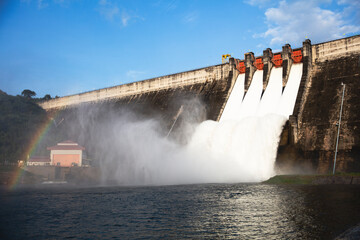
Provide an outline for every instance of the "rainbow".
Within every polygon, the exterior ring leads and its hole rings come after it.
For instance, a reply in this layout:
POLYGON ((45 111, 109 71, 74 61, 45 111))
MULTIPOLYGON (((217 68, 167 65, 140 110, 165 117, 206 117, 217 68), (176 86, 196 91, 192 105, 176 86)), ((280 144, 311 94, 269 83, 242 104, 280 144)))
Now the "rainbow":
MULTIPOLYGON (((43 138, 47 133, 49 130, 51 125, 58 114, 58 111, 57 111, 47 117, 49 118, 38 128, 33 137, 29 143, 26 149, 27 149, 24 153, 21 159, 26 159, 27 161, 31 155, 32 157, 32 155, 39 144, 43 138)), ((21 167, 17 168, 17 169, 12 176, 12 177, 8 185, 10 190, 12 190, 16 188, 20 181, 19 181, 22 177, 23 176, 26 169, 26 160, 23 167, 21 167)))

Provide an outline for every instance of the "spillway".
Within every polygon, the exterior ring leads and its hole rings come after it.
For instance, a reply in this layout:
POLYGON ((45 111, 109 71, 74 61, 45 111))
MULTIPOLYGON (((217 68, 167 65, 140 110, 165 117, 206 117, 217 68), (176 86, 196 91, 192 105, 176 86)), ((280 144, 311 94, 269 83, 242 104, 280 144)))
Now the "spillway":
POLYGON ((278 105, 281 97, 282 91, 282 77, 283 67, 278 67, 280 68, 276 68, 272 69, 269 81, 269 83, 261 99, 257 114, 259 116, 264 116, 268 114, 275 113, 277 113, 278 105))
POLYGON ((281 97, 278 108, 277 109, 277 113, 282 115, 288 118, 293 112, 297 95, 302 75, 303 65, 304 64, 300 63, 298 64, 294 64, 292 65, 287 84, 281 97))
POLYGON ((224 110, 221 117, 220 121, 229 120, 240 120, 241 113, 240 115, 241 106, 243 99, 245 91, 244 90, 245 74, 239 74, 233 88, 232 93, 229 97, 228 102, 225 106, 224 110))
POLYGON ((257 70, 254 75, 250 86, 247 92, 243 101, 243 103, 241 106, 240 115, 241 119, 247 117, 256 115, 259 105, 261 97, 263 86, 263 71, 261 70, 257 70))
POLYGON ((226 182, 237 181, 260 181, 271 177, 274 173, 274 166, 280 135, 284 124, 293 110, 302 74, 302 64, 293 64, 289 76, 288 81, 283 93, 282 83, 283 67, 272 68, 267 88, 263 91, 263 70, 257 70, 254 74, 251 83, 247 92, 244 91, 244 84, 245 74, 240 74, 235 83, 219 122, 211 121, 205 121, 197 128, 189 145, 194 149, 200 149, 203 154, 208 160, 208 164, 219 171, 217 174, 213 172, 211 173, 214 181, 226 182))

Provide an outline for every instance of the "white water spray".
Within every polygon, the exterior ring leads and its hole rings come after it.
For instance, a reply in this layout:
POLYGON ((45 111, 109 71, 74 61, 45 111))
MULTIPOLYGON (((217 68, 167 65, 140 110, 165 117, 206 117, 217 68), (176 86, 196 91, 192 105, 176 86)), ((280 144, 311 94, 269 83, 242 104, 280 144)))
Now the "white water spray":
POLYGON ((261 70, 257 70, 254 74, 253 79, 249 88, 246 94, 240 109, 240 119, 247 117, 253 116, 257 116, 256 115, 259 105, 263 87, 263 71, 261 70))
POLYGON ((210 162, 217 165, 229 167, 225 172, 226 177, 225 181, 260 181, 271 177, 274 173, 274 166, 278 145, 280 135, 284 124, 293 110, 301 78, 302 68, 302 64, 294 64, 291 70, 287 86, 282 95, 282 67, 278 68, 273 68, 271 72, 268 85, 261 99, 263 87, 263 71, 259 70, 255 72, 253 79, 243 101, 239 101, 244 98, 244 84, 245 74, 239 75, 237 81, 229 98, 219 123, 211 121, 206 121, 199 126, 196 131, 189 146, 193 149, 201 149, 201 154, 207 153, 210 162), (218 164, 214 163, 218 160, 218 164))
POLYGON ((298 64, 294 64, 292 65, 287 84, 281 97, 278 109, 278 113, 288 118, 293 112, 296 100, 296 99, 300 84, 302 75, 303 66, 302 62, 298 64))
POLYGON ((268 84, 262 97, 260 105, 257 114, 259 116, 265 116, 266 114, 277 113, 278 107, 282 92, 282 75, 283 69, 284 68, 280 67, 278 68, 274 68, 272 69, 268 84))
POLYGON ((103 171, 103 176, 108 177, 110 176, 120 184, 130 185, 135 184, 168 184, 230 182, 255 182, 264 180, 274 175, 274 166, 280 134, 288 116, 292 111, 296 98, 301 75, 302 64, 293 64, 287 86, 282 95, 282 68, 272 69, 268 86, 262 98, 263 84, 263 71, 256 71, 251 84, 246 94, 244 94, 244 86, 245 74, 240 74, 233 88, 221 118, 218 122, 208 120, 197 126, 187 146, 181 146, 170 141, 158 133, 159 124, 153 120, 139 122, 132 119, 117 120, 115 126, 110 123, 108 129, 101 129, 97 136, 102 135, 107 140, 101 143, 99 154, 104 160, 103 171), (115 152, 108 151, 110 144, 117 146, 115 152))
POLYGON ((229 120, 240 120, 241 114, 240 115, 241 106, 243 99, 245 91, 244 90, 245 74, 240 74, 237 79, 235 83, 231 93, 223 111, 220 121, 229 120))

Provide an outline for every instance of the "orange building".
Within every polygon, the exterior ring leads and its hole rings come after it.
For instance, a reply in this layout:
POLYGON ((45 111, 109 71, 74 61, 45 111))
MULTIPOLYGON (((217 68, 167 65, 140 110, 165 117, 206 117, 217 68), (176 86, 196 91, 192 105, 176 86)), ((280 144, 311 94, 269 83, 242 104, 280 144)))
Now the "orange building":
POLYGON ((78 166, 82 166, 82 152, 85 148, 72 141, 63 141, 54 146, 46 148, 51 151, 50 154, 51 165, 59 166, 63 167, 78 166))

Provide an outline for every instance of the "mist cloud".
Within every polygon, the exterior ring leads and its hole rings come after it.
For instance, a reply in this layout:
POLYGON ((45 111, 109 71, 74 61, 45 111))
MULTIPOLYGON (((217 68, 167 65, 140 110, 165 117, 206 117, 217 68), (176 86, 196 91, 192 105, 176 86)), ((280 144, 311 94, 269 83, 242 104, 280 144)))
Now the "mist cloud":
MULTIPOLYGON (((274 174, 274 166, 279 138, 285 118, 277 115, 269 115, 265 117, 256 117, 246 118, 240 121, 225 121, 221 123, 209 120, 202 122, 205 117, 205 107, 197 100, 183 101, 184 110, 180 116, 174 131, 167 138, 169 120, 165 121, 159 116, 144 117, 130 110, 113 110, 91 105, 78 110, 77 115, 80 126, 75 126, 69 131, 78 136, 79 143, 84 144, 91 154, 91 158, 99 163, 103 183, 121 185, 163 185, 201 183, 217 183, 254 182, 267 179, 274 174)), ((170 123, 174 123, 175 119, 170 119, 170 123)))

